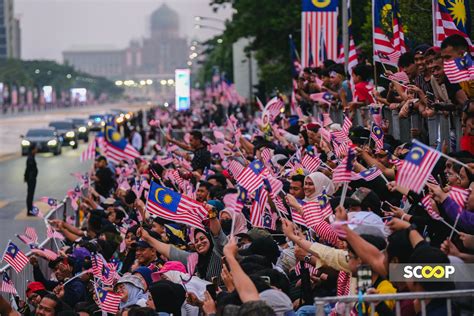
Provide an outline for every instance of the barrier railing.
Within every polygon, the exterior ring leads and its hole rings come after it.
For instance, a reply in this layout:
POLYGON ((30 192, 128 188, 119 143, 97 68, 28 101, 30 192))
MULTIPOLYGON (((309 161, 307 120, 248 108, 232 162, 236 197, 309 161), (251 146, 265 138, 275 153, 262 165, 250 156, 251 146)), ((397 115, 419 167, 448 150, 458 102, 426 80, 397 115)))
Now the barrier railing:
POLYGON ((343 315, 348 316, 354 304, 360 302, 368 303, 369 304, 372 316, 375 314, 375 309, 377 302, 390 300, 395 301, 395 314, 398 316, 402 316, 400 300, 412 300, 416 299, 420 300, 421 309, 420 314, 422 316, 427 316, 427 300, 443 298, 441 299, 446 299, 446 314, 444 315, 451 316, 452 314, 453 300, 461 298, 470 298, 474 297, 474 289, 469 290, 460 290, 431 292, 414 292, 391 294, 378 294, 359 296, 348 296, 320 297, 315 298, 316 312, 316 316, 326 316, 325 305, 337 302, 340 303, 345 303, 345 309, 343 315))
MULTIPOLYGON (((389 132, 394 138, 398 139, 402 142, 409 142, 413 138, 411 134, 412 129, 417 129, 421 137, 425 138, 430 146, 437 146, 439 142, 443 143, 445 141, 453 143, 455 150, 459 150, 460 142, 460 137, 462 136, 461 119, 458 112, 453 112, 447 115, 438 111, 434 116, 426 118, 417 113, 413 113, 406 118, 400 118, 398 110, 391 110, 387 107, 383 107, 382 112, 383 118, 388 120, 389 124, 389 132)), ((333 122, 343 124, 343 110, 332 106, 329 112, 333 122)), ((363 107, 357 110, 353 124, 355 126, 362 125, 361 111, 366 111, 370 121, 367 107, 363 107)), ((323 111, 318 105, 314 105, 312 113, 316 118, 323 111)))
MULTIPOLYGON (((25 293, 28 282, 33 281, 34 280, 33 271, 33 267, 29 264, 19 273, 12 271, 12 267, 8 264, 0 268, 0 273, 7 273, 14 284, 20 298, 25 300, 25 293)), ((77 212, 73 209, 69 198, 65 198, 62 202, 57 205, 45 215, 44 220, 59 219, 66 220, 68 216, 74 216, 76 220, 76 226, 77 224, 77 212)), ((60 244, 56 241, 47 237, 43 241, 38 244, 38 248, 46 248, 55 251, 55 252, 59 250, 60 244)), ((38 262, 42 272, 48 277, 51 273, 51 271, 48 267, 48 261, 39 259, 38 262)), ((9 294, 1 292, 1 295, 8 300, 9 294)), ((29 257, 34 254, 30 251, 25 254, 29 257)))

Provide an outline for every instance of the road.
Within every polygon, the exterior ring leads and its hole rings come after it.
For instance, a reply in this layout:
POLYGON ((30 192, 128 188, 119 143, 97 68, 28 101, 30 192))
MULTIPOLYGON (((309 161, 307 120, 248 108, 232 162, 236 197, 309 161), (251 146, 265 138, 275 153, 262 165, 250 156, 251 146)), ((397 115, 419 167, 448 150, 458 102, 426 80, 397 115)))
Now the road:
MULTIPOLYGON (((18 245, 22 244, 14 235, 18 233, 23 233, 26 226, 35 227, 41 240, 45 237, 45 227, 42 219, 26 217, 26 185, 23 181, 23 176, 26 164, 26 157, 20 157, 20 142, 19 135, 26 132, 28 128, 35 126, 46 126, 49 121, 61 119, 68 117, 82 117, 92 113, 102 112, 110 108, 121 108, 135 111, 144 106, 108 105, 95 108, 77 109, 68 112, 62 111, 51 113, 36 113, 32 115, 4 118, 0 118, 0 132, 1 154, 8 154, 0 162, 0 251, 2 251, 9 239, 16 240, 18 245)), ((49 153, 38 154, 36 158, 39 171, 35 195, 35 201, 44 196, 60 199, 64 198, 66 191, 77 184, 77 180, 69 174, 76 172, 85 172, 90 169, 92 161, 82 163, 79 161, 80 153, 88 146, 81 141, 79 148, 75 150, 64 146, 60 156, 54 156, 49 153)))

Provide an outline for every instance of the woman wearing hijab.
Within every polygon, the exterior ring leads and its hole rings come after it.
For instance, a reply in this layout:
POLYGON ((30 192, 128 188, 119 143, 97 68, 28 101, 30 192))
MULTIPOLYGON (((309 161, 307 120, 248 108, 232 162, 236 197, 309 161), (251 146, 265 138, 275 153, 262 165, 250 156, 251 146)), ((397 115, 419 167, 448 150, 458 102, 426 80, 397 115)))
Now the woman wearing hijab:
POLYGON ((211 282, 213 277, 220 277, 222 267, 221 258, 223 255, 223 248, 227 242, 226 236, 222 230, 217 215, 210 212, 209 226, 210 230, 210 235, 206 232, 199 229, 195 229, 193 235, 193 241, 196 252, 190 252, 182 250, 152 238, 146 230, 140 228, 137 233, 143 240, 147 242, 162 255, 172 261, 179 261, 186 265, 189 274, 197 276, 211 282))
POLYGON ((144 288, 141 279, 135 275, 127 274, 119 279, 114 289, 117 293, 121 295, 121 301, 119 307, 121 309, 125 308, 132 305, 137 305, 145 308, 148 299, 148 295, 144 293, 144 288))
POLYGON ((231 231, 232 226, 232 222, 235 221, 234 226, 234 236, 241 233, 245 233, 248 231, 245 216, 240 212, 235 212, 230 208, 224 208, 219 214, 219 218, 222 229, 225 235, 229 235, 231 231))
POLYGON ((334 194, 335 190, 332 180, 322 173, 320 172, 315 172, 306 176, 304 183, 305 202, 311 202, 316 201, 317 197, 325 191, 328 196, 332 196, 334 194))

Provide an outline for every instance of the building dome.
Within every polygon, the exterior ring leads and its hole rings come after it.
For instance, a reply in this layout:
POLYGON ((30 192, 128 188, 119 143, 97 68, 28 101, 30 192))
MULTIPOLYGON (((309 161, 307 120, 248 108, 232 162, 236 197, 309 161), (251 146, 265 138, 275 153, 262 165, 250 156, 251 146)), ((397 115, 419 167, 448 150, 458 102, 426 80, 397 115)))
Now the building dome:
POLYGON ((151 28, 152 32, 159 31, 165 31, 178 30, 179 24, 179 18, 177 12, 168 7, 165 3, 153 12, 150 19, 151 28))

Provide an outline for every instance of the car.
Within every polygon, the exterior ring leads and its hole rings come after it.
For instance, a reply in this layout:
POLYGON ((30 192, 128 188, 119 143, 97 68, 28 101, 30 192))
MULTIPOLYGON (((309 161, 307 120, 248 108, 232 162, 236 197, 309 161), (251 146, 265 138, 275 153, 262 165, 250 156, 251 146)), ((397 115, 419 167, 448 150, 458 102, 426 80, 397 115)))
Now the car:
POLYGON ((63 146, 70 146, 74 149, 78 149, 78 132, 74 125, 71 121, 54 121, 49 123, 49 127, 51 127, 55 128, 59 136, 61 142, 63 146))
POLYGON ((57 133, 54 128, 40 128, 36 129, 32 129, 28 130, 25 136, 21 135, 21 152, 24 157, 28 154, 31 144, 35 144, 39 152, 51 152, 55 155, 61 154, 61 142, 57 133))
POLYGON ((83 140, 87 143, 89 139, 89 130, 88 126, 87 121, 86 119, 76 118, 71 119, 71 120, 78 132, 78 139, 83 140))
POLYGON ((133 113, 131 112, 119 109, 112 109, 108 111, 115 116, 115 121, 117 124, 121 124, 129 120, 133 117, 133 113))
POLYGON ((89 130, 94 131, 100 131, 106 124, 106 119, 105 115, 93 114, 95 115, 90 115, 87 123, 89 130))

